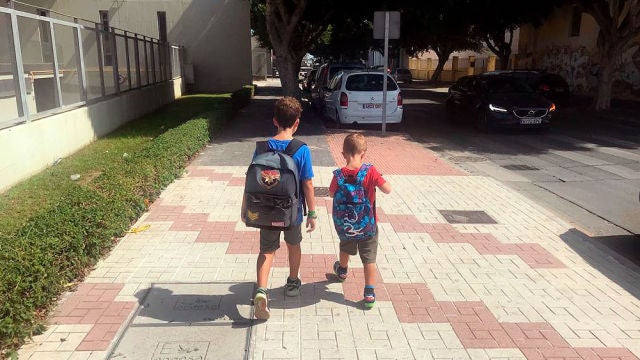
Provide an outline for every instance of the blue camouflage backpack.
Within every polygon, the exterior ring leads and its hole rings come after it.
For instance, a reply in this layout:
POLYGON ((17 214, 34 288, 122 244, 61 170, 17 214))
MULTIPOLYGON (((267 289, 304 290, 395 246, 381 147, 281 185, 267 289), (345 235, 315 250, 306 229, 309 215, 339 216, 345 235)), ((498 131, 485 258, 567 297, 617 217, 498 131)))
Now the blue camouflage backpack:
POLYGON ((376 233, 376 227, 374 209, 367 196, 363 184, 365 177, 372 164, 363 164, 356 176, 355 180, 345 178, 341 169, 337 169, 333 173, 337 181, 337 189, 334 196, 332 214, 334 225, 337 233, 341 241, 355 241, 373 237, 376 233))

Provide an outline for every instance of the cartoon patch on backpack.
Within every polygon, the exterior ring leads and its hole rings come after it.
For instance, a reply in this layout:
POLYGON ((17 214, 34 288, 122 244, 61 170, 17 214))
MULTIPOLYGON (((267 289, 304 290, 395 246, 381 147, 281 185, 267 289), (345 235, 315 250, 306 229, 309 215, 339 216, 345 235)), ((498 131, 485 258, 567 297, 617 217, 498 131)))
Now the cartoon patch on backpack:
POLYGON ((260 172, 260 184, 267 189, 270 189, 276 186, 280 181, 280 171, 278 170, 271 169, 267 169, 260 172))

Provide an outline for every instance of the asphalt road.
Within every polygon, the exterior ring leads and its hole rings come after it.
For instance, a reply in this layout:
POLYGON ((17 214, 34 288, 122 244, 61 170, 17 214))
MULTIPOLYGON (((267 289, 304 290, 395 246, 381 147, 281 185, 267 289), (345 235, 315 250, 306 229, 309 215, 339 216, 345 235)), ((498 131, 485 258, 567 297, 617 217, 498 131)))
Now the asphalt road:
POLYGON ((432 150, 470 173, 492 177, 506 184, 554 212, 584 233, 640 264, 640 135, 640 122, 636 127, 628 122, 616 121, 593 117, 579 108, 561 110, 550 132, 530 131, 498 131, 486 133, 477 132, 469 122, 450 123, 446 120, 442 103, 446 97, 446 88, 430 88, 414 83, 403 88, 405 115, 401 129, 432 150))

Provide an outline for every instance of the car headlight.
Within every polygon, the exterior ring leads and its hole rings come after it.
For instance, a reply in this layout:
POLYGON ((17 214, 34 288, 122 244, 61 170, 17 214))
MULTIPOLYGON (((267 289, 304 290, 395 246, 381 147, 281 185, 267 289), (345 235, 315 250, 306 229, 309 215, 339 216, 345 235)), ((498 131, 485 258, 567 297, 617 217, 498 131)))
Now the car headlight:
POLYGON ((491 111, 500 112, 508 112, 508 110, 502 107, 496 106, 492 104, 489 104, 489 108, 491 111))

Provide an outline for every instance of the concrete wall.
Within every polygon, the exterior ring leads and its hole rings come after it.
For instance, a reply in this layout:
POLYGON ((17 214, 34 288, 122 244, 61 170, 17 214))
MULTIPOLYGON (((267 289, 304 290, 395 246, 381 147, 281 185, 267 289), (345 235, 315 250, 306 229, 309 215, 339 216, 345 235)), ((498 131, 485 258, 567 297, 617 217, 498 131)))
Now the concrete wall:
POLYGON ((41 171, 58 159, 70 155, 98 138, 111 132, 125 123, 155 110, 181 96, 183 87, 181 78, 172 81, 127 92, 117 97, 113 97, 101 102, 5 129, 0 131, 0 174, 0 191, 4 191, 13 185, 41 171))
POLYGON ((269 49, 260 47, 260 45, 256 38, 252 36, 251 40, 252 52, 252 72, 253 78, 258 79, 266 79, 270 75, 272 75, 272 69, 271 52, 269 49))
MULTIPOLYGON (((99 22, 99 10, 109 10, 110 25, 116 27, 148 36, 158 38, 157 11, 166 11, 168 42, 186 46, 186 65, 193 68, 194 82, 192 90, 202 92, 219 92, 236 90, 243 85, 250 84, 252 80, 251 66, 252 60, 251 50, 249 4, 248 0, 125 0, 24 0, 23 2, 77 17, 99 22)), ((34 9, 16 5, 16 9, 35 13, 34 9)), ((50 16, 70 20, 54 14, 50 16)), ((33 31, 31 36, 38 36, 37 31, 33 31)))
MULTIPOLYGON (((570 36, 570 29, 573 11, 572 6, 566 6, 556 10, 541 27, 537 28, 526 26, 521 29, 519 55, 516 59, 516 68, 539 68, 562 75, 575 93, 593 94, 597 86, 598 78, 598 64, 601 56, 610 56, 606 54, 599 54, 597 47, 597 39, 599 27, 594 19, 589 14, 581 14, 580 36, 570 36)), ((617 70, 614 74, 613 96, 617 98, 640 99, 640 37, 617 60, 617 70)))

